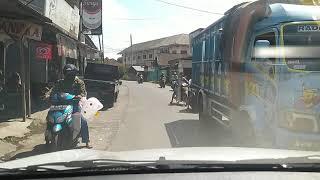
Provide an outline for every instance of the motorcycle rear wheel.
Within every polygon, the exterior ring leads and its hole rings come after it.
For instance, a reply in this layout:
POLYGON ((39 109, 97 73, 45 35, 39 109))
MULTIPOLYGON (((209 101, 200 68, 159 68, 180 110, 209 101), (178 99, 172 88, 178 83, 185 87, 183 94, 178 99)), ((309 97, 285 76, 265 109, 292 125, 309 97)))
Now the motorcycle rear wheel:
POLYGON ((63 145, 62 140, 61 133, 59 133, 55 135, 54 136, 51 141, 50 148, 50 152, 53 152, 58 151, 62 149, 62 143, 63 145))

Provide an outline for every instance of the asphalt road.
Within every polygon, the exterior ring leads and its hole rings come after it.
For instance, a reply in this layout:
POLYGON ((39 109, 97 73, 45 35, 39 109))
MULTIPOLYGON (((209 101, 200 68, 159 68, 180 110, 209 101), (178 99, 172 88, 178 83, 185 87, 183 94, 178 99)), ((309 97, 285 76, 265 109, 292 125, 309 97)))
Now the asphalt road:
MULTIPOLYGON (((167 87, 163 89, 158 87, 158 85, 150 83, 137 84, 136 82, 130 82, 128 81, 123 83, 123 91, 127 91, 127 102, 119 102, 126 104, 122 113, 122 119, 116 134, 112 139, 110 144, 107 149, 111 151, 137 150, 141 149, 160 148, 183 147, 208 146, 227 146, 228 134, 221 126, 220 128, 218 124, 212 122, 205 124, 199 122, 197 114, 190 113, 185 107, 176 105, 169 105, 172 93, 171 88, 167 87)), ((122 101, 126 101, 123 97, 122 101)))

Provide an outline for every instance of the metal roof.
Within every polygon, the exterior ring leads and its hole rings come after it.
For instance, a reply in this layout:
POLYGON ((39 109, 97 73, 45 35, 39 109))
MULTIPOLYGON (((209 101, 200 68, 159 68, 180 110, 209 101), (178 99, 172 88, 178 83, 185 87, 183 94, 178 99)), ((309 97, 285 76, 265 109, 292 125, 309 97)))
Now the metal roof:
POLYGON ((285 22, 297 21, 320 20, 320 7, 318 6, 303 5, 287 4, 282 4, 276 3, 278 4, 272 4, 270 5, 271 13, 268 18, 266 18, 256 24, 256 29, 259 29, 277 24, 285 22))
POLYGON ((132 66, 132 67, 135 71, 140 72, 144 71, 144 67, 140 66, 132 66))
MULTIPOLYGON (((132 51, 134 52, 146 50, 153 49, 164 46, 172 45, 176 44, 185 45, 189 45, 189 35, 187 34, 177 34, 179 35, 175 35, 158 39, 140 43, 132 45, 132 51)), ((121 54, 122 54, 126 52, 131 52, 131 47, 129 47, 118 53, 121 54)))

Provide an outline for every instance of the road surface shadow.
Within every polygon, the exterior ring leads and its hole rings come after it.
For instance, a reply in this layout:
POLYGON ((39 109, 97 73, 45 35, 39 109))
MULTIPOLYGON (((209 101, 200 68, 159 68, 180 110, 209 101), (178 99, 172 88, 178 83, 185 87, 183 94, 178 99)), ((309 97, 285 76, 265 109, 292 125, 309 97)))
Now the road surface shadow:
MULTIPOLYGON (((50 153, 49 149, 48 148, 45 144, 41 144, 34 146, 32 150, 30 151, 23 152, 19 153, 9 159, 12 160, 19 159, 32 156, 48 153, 50 153)), ((87 149, 85 145, 79 145, 76 147, 72 149, 87 149)))
POLYGON ((34 146, 34 148, 30 151, 28 151, 19 153, 9 159, 12 160, 19 159, 32 156, 38 155, 46 153, 50 153, 49 152, 45 144, 41 144, 34 146))
POLYGON ((179 110, 179 113, 191 113, 195 114, 197 113, 193 111, 193 110, 189 108, 190 109, 187 108, 185 109, 179 110))
POLYGON ((180 120, 165 124, 166 130, 170 140, 172 147, 201 147, 224 146, 232 146, 232 140, 231 133, 227 129, 223 127, 219 124, 214 121, 210 122, 202 123, 198 120, 188 120, 182 119, 184 120, 180 120))
POLYGON ((184 104, 178 103, 176 102, 172 103, 168 102, 170 103, 167 105, 172 106, 186 106, 184 104))

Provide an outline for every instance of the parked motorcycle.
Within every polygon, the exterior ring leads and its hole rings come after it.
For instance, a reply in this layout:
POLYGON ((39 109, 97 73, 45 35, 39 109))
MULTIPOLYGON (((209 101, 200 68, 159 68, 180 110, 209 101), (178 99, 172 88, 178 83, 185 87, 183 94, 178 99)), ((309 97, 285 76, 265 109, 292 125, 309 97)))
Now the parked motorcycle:
POLYGON ((177 82, 176 80, 172 80, 171 83, 171 87, 174 91, 175 86, 177 82))
POLYGON ((50 151, 54 151, 67 149, 76 147, 78 143, 78 138, 80 137, 81 121, 81 114, 79 108, 79 99, 75 98, 77 96, 67 93, 62 93, 60 94, 56 94, 51 97, 50 100, 52 104, 48 113, 47 118, 47 128, 45 132, 45 137, 46 145, 50 147, 50 151))
POLYGON ((189 85, 186 83, 182 83, 181 90, 181 99, 184 103, 185 101, 185 105, 188 106, 188 93, 189 85))
POLYGON ((174 87, 172 87, 174 91, 172 97, 172 99, 170 103, 174 102, 172 100, 174 99, 177 103, 184 102, 185 102, 186 107, 188 104, 188 86, 189 88, 188 84, 184 83, 181 85, 180 86, 178 82, 175 82, 172 86, 174 87), (180 94, 180 98, 179 99, 179 94, 180 94), (179 92, 180 90, 180 93, 179 92))

